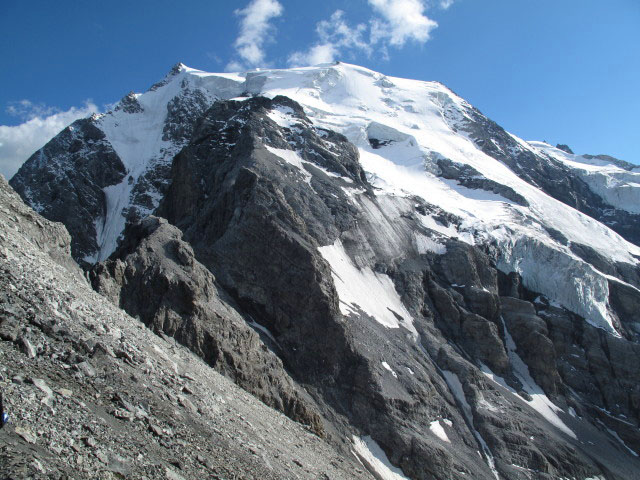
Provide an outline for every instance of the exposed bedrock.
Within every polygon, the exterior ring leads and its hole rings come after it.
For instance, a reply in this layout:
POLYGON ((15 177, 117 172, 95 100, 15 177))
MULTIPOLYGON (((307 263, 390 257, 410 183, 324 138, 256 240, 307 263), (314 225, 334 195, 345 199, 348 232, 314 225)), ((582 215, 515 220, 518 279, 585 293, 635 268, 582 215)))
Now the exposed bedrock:
POLYGON ((105 135, 95 124, 95 117, 75 121, 26 161, 10 181, 11 185, 30 206, 48 219, 63 223, 72 237, 72 253, 75 259, 80 261, 86 256, 94 253, 99 247, 96 241, 97 233, 95 220, 105 215, 107 208, 103 188, 121 182, 127 172, 121 160, 106 139, 105 135))
POLYGON ((258 335, 238 312, 233 302, 218 286, 212 274, 195 259, 192 248, 181 239, 181 232, 159 217, 147 217, 139 223, 128 227, 125 233, 125 241, 111 259, 94 267, 89 273, 94 289, 106 296, 132 316, 138 317, 157 333, 173 337, 237 384, 267 404, 281 411, 293 419, 308 425, 320 435, 323 430, 321 421, 311 402, 303 396, 285 371, 279 358, 262 343, 258 335))

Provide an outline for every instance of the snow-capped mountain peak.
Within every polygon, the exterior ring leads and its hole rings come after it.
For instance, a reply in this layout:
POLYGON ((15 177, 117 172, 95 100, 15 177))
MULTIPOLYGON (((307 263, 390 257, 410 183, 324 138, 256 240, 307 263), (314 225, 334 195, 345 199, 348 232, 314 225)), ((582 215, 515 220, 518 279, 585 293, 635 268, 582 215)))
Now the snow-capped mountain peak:
MULTIPOLYGON (((639 214, 640 172, 593 157, 577 156, 538 142, 526 142, 502 130, 442 84, 391 77, 355 65, 336 63, 303 68, 260 70, 236 73, 209 73, 178 64, 160 81, 143 94, 127 94, 113 110, 89 121, 103 133, 105 141, 120 161, 125 173, 115 182, 104 186, 103 213, 90 219, 95 229, 95 244, 85 247, 81 258, 88 263, 103 260, 113 252, 127 222, 149 215, 159 204, 165 191, 173 158, 189 142, 196 122, 215 101, 234 99, 241 102, 255 96, 273 97, 286 96, 299 104, 315 127, 341 133, 358 149, 360 161, 378 195, 407 198, 418 197, 458 219, 456 228, 438 228, 440 235, 495 248, 499 268, 521 274, 527 286, 546 295, 599 326, 614 333, 617 320, 608 307, 610 272, 602 272, 575 253, 573 245, 586 246, 613 262, 636 265, 640 248, 613 231, 615 220, 606 225, 602 221, 612 219, 611 210, 631 215, 639 214), (603 205, 601 218, 577 204, 571 204, 554 190, 549 174, 564 175, 568 172, 586 185, 588 193, 603 205), (566 266, 549 276, 550 264, 561 262, 566 266)), ((424 218, 425 227, 434 229, 433 220, 424 218)))

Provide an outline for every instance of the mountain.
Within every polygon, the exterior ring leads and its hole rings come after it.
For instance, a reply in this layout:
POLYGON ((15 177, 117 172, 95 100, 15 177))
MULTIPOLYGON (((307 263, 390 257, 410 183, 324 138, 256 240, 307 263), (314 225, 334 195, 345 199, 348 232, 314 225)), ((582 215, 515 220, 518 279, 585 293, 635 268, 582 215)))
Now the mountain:
POLYGON ((46 218, 64 223, 71 236, 71 253, 86 271, 93 288, 159 334, 172 337, 261 401, 305 425, 349 458, 351 451, 376 478, 444 479, 633 478, 640 467, 640 343, 640 213, 635 202, 640 186, 639 168, 607 156, 580 156, 542 142, 526 142, 510 134, 443 85, 390 77, 356 66, 341 63, 286 70, 261 70, 238 74, 205 73, 180 64, 144 94, 129 94, 110 112, 74 122, 26 162, 10 183, 26 202, 46 218))

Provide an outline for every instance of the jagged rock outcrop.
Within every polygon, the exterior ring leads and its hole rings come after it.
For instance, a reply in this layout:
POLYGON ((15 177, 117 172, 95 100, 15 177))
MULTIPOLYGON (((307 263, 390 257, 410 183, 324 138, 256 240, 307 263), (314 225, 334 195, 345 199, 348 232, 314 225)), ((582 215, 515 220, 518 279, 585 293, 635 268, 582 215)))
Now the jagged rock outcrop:
POLYGON ((457 117, 450 118, 450 124, 466 133, 483 152, 505 164, 520 177, 539 188, 552 197, 588 215, 609 227, 634 244, 640 245, 640 215, 636 212, 630 212, 613 205, 600 195, 577 173, 551 156, 537 153, 524 146, 497 124, 484 116, 475 108, 468 106, 465 110, 465 116, 462 120, 457 117))
POLYGON ((76 259, 80 260, 98 248, 97 241, 98 234, 95 219, 105 216, 107 208, 104 191, 106 187, 122 181, 126 174, 125 167, 102 131, 96 125, 96 117, 78 120, 66 128, 44 147, 29 158, 11 180, 12 187, 39 213, 51 220, 63 223, 72 236, 72 251, 76 259))
POLYGON ((556 147, 557 148, 567 153, 572 154, 574 153, 570 147, 568 145, 564 144, 557 144, 556 147))
POLYGON ((224 375, 268 405, 284 413, 293 419, 309 426, 320 435, 323 430, 321 420, 309 400, 305 400, 296 386, 286 373, 279 358, 264 346, 259 336, 239 313, 232 300, 221 292, 213 275, 195 259, 192 248, 181 239, 181 232, 162 218, 148 217, 139 223, 131 226, 125 232, 125 241, 108 262, 97 265, 90 273, 91 282, 95 290, 103 294, 132 316, 139 318, 153 331, 174 338, 224 375))

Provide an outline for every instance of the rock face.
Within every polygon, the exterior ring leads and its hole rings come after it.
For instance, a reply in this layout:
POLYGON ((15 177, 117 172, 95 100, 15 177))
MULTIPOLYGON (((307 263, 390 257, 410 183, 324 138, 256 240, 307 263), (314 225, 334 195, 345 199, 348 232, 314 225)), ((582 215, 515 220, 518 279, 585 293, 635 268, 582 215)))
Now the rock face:
MULTIPOLYGON (((115 128, 105 128, 132 182, 117 180, 126 208, 106 210, 102 224, 113 232, 94 259, 114 253, 88 270, 94 288, 165 339, 170 337, 270 406, 311 427, 339 452, 355 455, 374 478, 390 478, 394 471, 411 479, 477 479, 634 478, 640 466, 640 400, 638 307, 640 303, 639 249, 597 221, 609 222, 633 242, 638 223, 634 213, 606 203, 575 170, 542 148, 514 138, 442 86, 389 78, 357 67, 340 65, 288 71, 250 72, 241 77, 193 73, 181 65, 146 94, 123 98, 120 114, 132 116, 131 136, 151 128, 162 142, 143 164, 133 164, 115 128), (164 113, 159 118, 151 115, 153 105, 164 113), (164 98, 160 109, 149 98, 164 98)), ((97 375, 95 365, 80 360, 77 371, 97 375)), ((36 164, 33 159, 12 181, 19 184, 36 164)), ((178 396, 180 407, 193 412, 199 405, 178 396)), ((97 252, 86 239, 79 238, 84 252, 97 252)), ((114 189, 106 186, 104 201, 109 204, 114 189)), ((121 411, 130 400, 116 399, 121 411)))
POLYGON ((39 213, 51 220, 64 223, 72 237, 72 250, 76 259, 81 259, 97 248, 97 227, 95 219, 104 216, 107 208, 103 189, 121 181, 126 175, 125 167, 103 133, 96 125, 96 116, 91 118, 78 120, 57 135, 55 141, 50 142, 27 161, 12 180, 12 187, 39 213))
POLYGON ((212 274, 197 261, 189 244, 181 240, 181 232, 162 218, 148 217, 125 232, 126 241, 109 261, 98 265, 90 272, 91 282, 95 290, 106 296, 132 316, 139 318, 154 331, 174 338, 220 372, 232 379, 240 386, 267 404, 281 411, 295 420, 308 425, 317 433, 322 434, 322 425, 318 414, 302 398, 296 386, 286 373, 279 358, 264 346, 258 335, 237 312, 237 307, 220 291, 212 274))
MULTIPOLYGON (((282 127, 271 120, 268 113, 283 106, 284 99, 255 99, 217 104, 206 114, 191 142, 174 160, 171 185, 158 211, 183 230, 196 255, 244 310, 270 329, 282 348, 280 353, 295 379, 308 386, 329 419, 344 414, 360 435, 372 437, 411 478, 445 478, 453 471, 472 473, 478 478, 492 478, 490 467, 477 465, 475 450, 486 442, 486 454, 502 475, 515 476, 514 464, 545 472, 548 476, 593 474, 597 469, 575 443, 539 429, 539 419, 534 420, 517 404, 536 394, 515 372, 500 316, 503 308, 519 354, 530 363, 531 374, 549 396, 564 405, 565 399, 556 392, 559 375, 554 368, 554 349, 545 324, 531 303, 521 300, 523 312, 519 317, 515 300, 499 296, 498 274, 489 257, 474 247, 451 239, 444 246, 446 254, 420 254, 411 241, 416 230, 433 239, 435 234, 420 226, 420 213, 409 203, 366 196, 351 202, 343 197, 352 189, 371 190, 356 168, 325 166, 346 176, 327 175, 313 162, 323 153, 336 152, 335 163, 355 158, 345 141, 337 136, 332 145, 316 134, 299 109, 287 102, 293 113, 292 127, 282 127), (408 305, 414 330, 403 328, 388 330, 365 312, 351 311, 345 324, 341 303, 339 274, 330 257, 317 253, 339 241, 345 248, 345 260, 389 278, 408 305), (407 257, 399 263, 384 244, 385 218, 393 217, 393 228, 407 257), (494 385, 472 365, 476 361, 506 379, 513 398, 500 396, 494 385), (468 439, 446 450, 432 433, 431 424, 442 421, 450 444, 451 438, 468 439), (322 194, 330 191, 352 209, 332 209, 333 197, 322 194), (448 381, 455 385, 456 380, 470 390, 456 398, 448 381), (301 143, 295 121, 306 128, 307 141, 301 143), (530 339, 527 334, 532 320, 540 335, 530 339), (536 349, 543 347, 550 358, 535 356, 536 349), (471 410, 468 416, 458 403, 466 402, 471 410), (291 163, 290 154, 300 157, 300 164, 291 163), (493 413, 498 410, 509 413, 501 419, 493 413), (322 334, 323 342, 308 342, 322 334), (526 432, 516 439, 512 431, 526 432), (451 343, 456 349, 442 348, 451 343)), ((348 434, 338 423, 337 432, 348 434)))
POLYGON ((48 221, 23 204, 0 175, 0 370, 4 408, 10 419, 0 430, 0 475, 4 478, 200 478, 285 479, 304 478, 373 479, 351 455, 344 456, 301 426, 268 407, 214 371, 197 356, 168 337, 161 338, 100 295, 92 291, 69 256, 70 237, 62 225, 48 221), (26 343, 32 346, 33 355, 23 350, 26 343))

